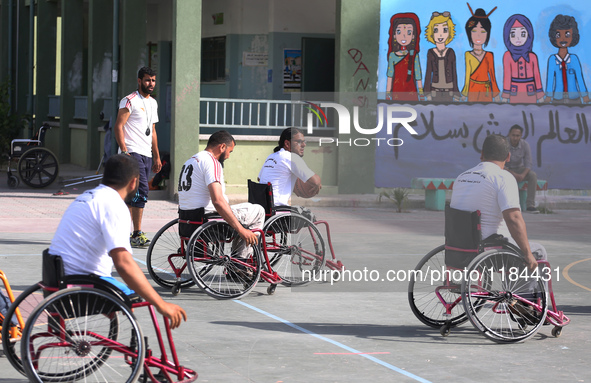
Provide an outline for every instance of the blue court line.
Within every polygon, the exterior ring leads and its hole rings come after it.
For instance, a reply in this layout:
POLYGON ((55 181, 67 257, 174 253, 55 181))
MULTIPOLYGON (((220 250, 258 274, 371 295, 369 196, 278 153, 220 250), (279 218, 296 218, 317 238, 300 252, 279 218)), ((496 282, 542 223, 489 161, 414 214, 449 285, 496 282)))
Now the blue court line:
POLYGON ((361 353, 361 352, 343 344, 315 333, 279 317, 269 313, 256 307, 238 300, 233 301, 280 322, 297 330, 334 345, 354 354, 358 354, 358 355, 381 365, 389 369, 404 375, 417 381, 424 383, 431 383, 431 382, 413 374, 383 361, 371 355, 361 353))

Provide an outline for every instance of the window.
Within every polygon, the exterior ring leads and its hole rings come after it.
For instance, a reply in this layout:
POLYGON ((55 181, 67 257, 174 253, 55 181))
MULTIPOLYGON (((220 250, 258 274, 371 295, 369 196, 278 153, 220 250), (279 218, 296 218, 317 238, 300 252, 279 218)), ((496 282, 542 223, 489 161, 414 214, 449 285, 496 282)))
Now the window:
POLYGON ((203 38, 202 43, 201 57, 202 61, 201 74, 201 82, 218 82, 225 81, 226 36, 221 37, 203 38))

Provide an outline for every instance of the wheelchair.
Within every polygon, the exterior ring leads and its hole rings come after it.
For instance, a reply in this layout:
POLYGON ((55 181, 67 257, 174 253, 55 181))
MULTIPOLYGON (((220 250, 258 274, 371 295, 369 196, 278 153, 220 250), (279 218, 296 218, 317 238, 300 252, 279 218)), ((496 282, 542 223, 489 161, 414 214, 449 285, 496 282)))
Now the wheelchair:
MULTIPOLYGON (((111 284, 94 275, 81 275, 63 276, 61 257, 49 255, 46 249, 43 255, 43 279, 27 291, 42 291, 46 298, 30 312, 20 339, 20 360, 15 352, 16 340, 11 342, 12 355, 11 364, 31 381, 46 382, 89 380, 136 382, 140 377, 144 382, 190 382, 197 379, 197 373, 179 364, 168 318, 164 318, 164 327, 168 340, 169 358, 155 310, 148 302, 144 302, 138 297, 128 296, 111 284), (148 307, 158 340, 160 356, 156 357, 148 345, 148 339, 144 337, 132 310, 140 307, 148 307)), ((23 299, 18 305, 16 299, 11 308, 12 312, 23 308, 23 299)))
POLYGON ((265 210, 266 219, 263 229, 265 235, 264 252, 268 255, 269 265, 281 278, 281 284, 288 286, 295 286, 307 283, 325 266, 332 270, 343 271, 344 267, 341 261, 336 259, 331 239, 330 229, 327 222, 317 220, 311 212, 297 207, 279 206, 274 205, 272 184, 259 184, 248 179, 248 194, 249 202, 261 205, 265 210), (326 242, 332 258, 326 260, 326 242), (326 234, 326 241, 318 228, 322 225, 326 234))
MULTIPOLYGON (((154 237, 148 249, 147 258, 148 273, 159 286, 172 289, 173 295, 178 295, 182 288, 190 287, 196 284, 209 295, 217 299, 237 299, 249 293, 256 285, 260 278, 275 285, 280 282, 277 273, 261 271, 261 262, 266 262, 266 256, 262 255, 261 244, 247 247, 246 252, 240 250, 242 241, 237 232, 216 214, 206 214, 203 208, 191 210, 179 210, 179 218, 171 221, 161 228, 154 237)), ((264 242, 262 231, 252 230, 258 233, 264 242)))
POLYGON ((34 188, 43 188, 53 183, 58 176, 59 168, 59 164, 55 155, 48 149, 44 147, 45 135, 47 130, 52 128, 45 122, 39 129, 36 139, 16 139, 11 141, 11 150, 8 158, 7 173, 8 177, 7 182, 9 188, 16 188, 19 184, 19 178, 27 185, 34 188), (14 161, 18 163, 16 169, 12 169, 11 165, 14 161), (13 170, 18 172, 19 177, 13 175, 13 170))
POLYGON ((487 338, 498 343, 522 342, 531 337, 545 324, 553 325, 552 335, 558 337, 570 320, 563 312, 557 309, 552 289, 550 264, 546 261, 539 261, 539 268, 533 271, 529 270, 518 247, 513 245, 500 235, 494 235, 482 241, 480 229, 480 212, 466 212, 446 206, 445 215, 445 244, 436 248, 423 257, 410 276, 408 291, 409 304, 416 317, 426 325, 440 330, 441 336, 448 336, 452 328, 468 321, 487 338))

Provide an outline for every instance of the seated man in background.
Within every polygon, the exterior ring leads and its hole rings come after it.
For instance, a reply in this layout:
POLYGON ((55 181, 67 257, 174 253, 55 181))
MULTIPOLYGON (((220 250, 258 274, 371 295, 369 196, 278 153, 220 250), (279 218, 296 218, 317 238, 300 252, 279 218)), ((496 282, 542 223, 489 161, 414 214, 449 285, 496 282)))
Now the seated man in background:
POLYGON ((258 179, 260 183, 272 183, 274 202, 276 206, 285 206, 289 205, 289 198, 291 197, 292 191, 297 195, 304 198, 309 198, 317 194, 320 190, 322 186, 320 177, 311 170, 308 167, 303 159, 304 151, 306 144, 302 130, 295 128, 287 128, 282 132, 278 142, 278 146, 274 148, 274 153, 268 156, 259 174, 258 179))
POLYGON ((510 150, 511 156, 510 161, 506 162, 505 169, 512 174, 518 182, 526 181, 528 184, 526 206, 526 211, 533 213, 539 213, 538 209, 535 206, 535 201, 537 185, 537 174, 531 170, 532 164, 531 150, 529 144, 522 138, 523 128, 518 125, 515 125, 510 129, 508 137, 510 144, 510 150))
POLYGON ((78 196, 65 212, 50 245, 49 254, 62 256, 65 275, 93 274, 114 285, 127 295, 136 293, 155 307, 159 313, 171 319, 171 328, 177 328, 183 319, 187 319, 186 313, 180 306, 165 302, 153 288, 133 258, 128 232, 131 225, 131 219, 126 202, 136 194, 139 180, 139 167, 136 159, 124 154, 119 154, 111 157, 106 161, 101 185, 78 196), (111 276, 113 265, 126 284, 122 283, 111 276))
POLYGON ((514 177, 508 172, 504 170, 505 163, 509 161, 511 156, 509 145, 505 137, 495 134, 487 136, 484 142, 481 155, 481 163, 459 175, 455 181, 450 206, 453 208, 465 211, 472 211, 481 210, 481 228, 482 238, 485 239, 495 234, 503 235, 519 247, 530 270, 534 270, 537 266, 537 260, 547 260, 546 249, 539 244, 528 241, 526 226, 521 213, 517 183, 514 177))
POLYGON ((223 164, 230 156, 235 146, 235 141, 231 134, 226 131, 222 130, 214 133, 209 138, 206 148, 186 161, 181 170, 178 183, 179 206, 180 210, 191 210, 204 208, 206 214, 217 212, 230 226, 234 228, 247 245, 253 245, 257 243, 259 237, 249 229, 262 229, 265 217, 265 213, 262 206, 249 203, 243 203, 230 206, 228 197, 225 193, 225 185, 223 169, 223 164))

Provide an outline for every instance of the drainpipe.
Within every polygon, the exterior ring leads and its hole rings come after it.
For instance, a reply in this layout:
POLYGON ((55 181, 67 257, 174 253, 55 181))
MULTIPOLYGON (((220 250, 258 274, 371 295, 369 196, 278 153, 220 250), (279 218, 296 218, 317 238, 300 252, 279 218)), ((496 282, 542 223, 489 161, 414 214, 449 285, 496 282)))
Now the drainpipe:
POLYGON ((29 5, 30 9, 29 18, 29 81, 29 97, 27 110, 31 118, 29 121, 29 137, 34 137, 33 126, 33 120, 34 108, 33 104, 34 98, 34 35, 35 26, 34 24, 35 18, 35 11, 34 0, 30 0, 29 5))
POLYGON ((110 124, 111 133, 111 154, 116 154, 118 148, 114 132, 114 127, 118 111, 118 84, 119 62, 119 0, 113 0, 113 30, 112 53, 112 87, 111 92, 112 104, 112 108, 110 124))

